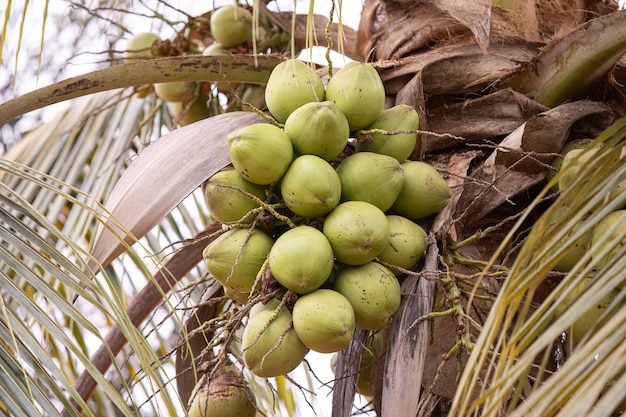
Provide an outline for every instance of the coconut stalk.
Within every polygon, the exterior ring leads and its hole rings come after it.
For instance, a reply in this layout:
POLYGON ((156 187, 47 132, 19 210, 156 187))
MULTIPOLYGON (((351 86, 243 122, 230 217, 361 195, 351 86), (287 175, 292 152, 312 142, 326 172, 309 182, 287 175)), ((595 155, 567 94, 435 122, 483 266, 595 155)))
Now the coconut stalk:
POLYGON ((227 80, 232 83, 265 84, 273 68, 283 59, 276 55, 227 55, 217 56, 187 55, 174 57, 158 58, 113 66, 58 82, 31 92, 4 103, 0 104, 0 124, 28 112, 71 99, 99 92, 122 88, 135 87, 151 84, 178 81, 206 81, 213 82, 227 80))

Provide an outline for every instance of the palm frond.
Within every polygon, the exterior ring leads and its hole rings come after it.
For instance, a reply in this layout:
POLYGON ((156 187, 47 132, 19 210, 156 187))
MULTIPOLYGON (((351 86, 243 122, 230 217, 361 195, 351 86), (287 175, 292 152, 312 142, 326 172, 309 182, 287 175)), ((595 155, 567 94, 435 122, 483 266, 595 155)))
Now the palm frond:
MULTIPOLYGON (((104 285, 86 270, 81 260, 87 255, 81 246, 59 231, 56 225, 40 213, 29 203, 11 189, 3 187, 3 208, 1 212, 3 245, 2 256, 4 263, 1 275, 2 282, 3 324, 8 335, 5 341, 14 341, 13 345, 3 345, 7 357, 13 351, 18 353, 21 374, 14 375, 14 379, 23 379, 23 395, 29 395, 33 387, 51 388, 44 398, 57 396, 57 401, 65 403, 65 393, 56 387, 60 387, 78 402, 79 397, 72 388, 71 368, 85 368, 94 370, 82 340, 88 338, 102 339, 100 329, 94 325, 93 317, 89 317, 77 306, 73 304, 67 294, 80 293, 93 314, 102 315, 115 322, 122 322, 124 310, 114 289, 105 284, 111 280, 103 280, 104 285), (98 298, 81 289, 81 284, 86 285, 96 293, 98 298), (81 336, 77 341, 73 336, 73 328, 80 328, 81 336), (54 340, 58 347, 52 350, 47 345, 47 340, 54 340), (47 382, 41 387, 40 380, 47 382)), ((2 170, 27 180, 36 180, 37 174, 33 174, 32 169, 0 159, 2 170)), ((125 402, 118 392, 100 374, 99 381, 108 397, 119 407, 123 408, 125 402)), ((51 190, 58 182, 41 174, 39 183, 51 190)), ((72 201, 73 197, 58 191, 72 201)), ((35 405, 39 405, 39 401, 30 401, 35 405)))
POLYGON ((241 82, 255 84, 265 84, 272 69, 281 61, 280 57, 273 55, 252 56, 248 55, 230 56, 232 55, 213 56, 187 55, 154 59, 109 67, 53 84, 34 91, 4 103, 0 104, 0 123, 34 110, 56 103, 90 94, 122 88, 174 81, 220 81, 225 78, 232 83, 241 82))
MULTIPOLYGON (((5 240, 9 246, 2 253, 3 260, 16 259, 20 261, 2 263, 2 272, 15 288, 12 294, 2 293, 6 305, 22 310, 29 299, 24 295, 15 302, 16 295, 28 293, 32 310, 45 297, 46 314, 57 318, 56 332, 69 335, 63 340, 40 323, 43 312, 38 313, 32 327, 33 339, 40 338, 41 349, 50 352, 58 362, 56 377, 66 377, 66 384, 59 384, 77 400, 81 397, 71 388, 73 381, 83 369, 88 369, 99 383, 98 409, 106 411, 106 399, 117 396, 116 407, 126 407, 128 399, 122 399, 119 385, 114 389, 88 361, 95 347, 103 342, 105 330, 116 323, 122 330, 132 351, 145 353, 145 346, 153 346, 152 355, 131 356, 127 369, 145 369, 152 378, 139 377, 139 387, 152 379, 167 380, 151 369, 159 369, 161 359, 153 353, 172 349, 167 340, 152 337, 148 342, 126 318, 127 292, 134 293, 130 284, 140 286, 151 280, 153 270, 164 256, 155 254, 195 234, 203 228, 207 214, 194 196, 195 203, 181 206, 181 211, 174 210, 171 216, 184 219, 185 227, 173 228, 168 225, 177 223, 171 217, 148 233, 142 244, 129 251, 128 255, 96 279, 82 261, 90 258, 87 252, 92 245, 103 210, 98 203, 107 197, 135 154, 157 138, 162 131, 159 126, 168 123, 169 116, 159 111, 154 112, 149 108, 155 103, 125 98, 118 91, 79 100, 50 122, 41 126, 30 134, 1 161, 0 177, 5 191, 0 205, 7 214, 5 240), (19 230, 29 238, 6 240, 14 234, 19 230), (75 293, 80 296, 76 309, 69 301, 75 293)), ((163 314, 174 317, 174 330, 178 327, 173 304, 163 307, 160 317, 148 320, 147 330, 163 323, 163 314)), ((128 372, 116 365, 115 373, 122 382, 128 377, 128 372)), ((152 384, 148 392, 168 391, 159 384, 152 384)), ((65 400, 65 394, 58 392, 57 405, 65 400)), ((28 334, 21 334, 14 339, 21 342, 28 334)), ((167 409, 174 407, 169 399, 167 409)))
MULTIPOLYGON (((626 265, 624 248, 614 252, 588 251, 546 297, 537 294, 557 262, 582 234, 589 232, 609 213, 624 206, 626 195, 623 191, 615 192, 617 185, 626 178, 626 166, 623 161, 623 139, 626 132, 626 120, 622 119, 609 128, 590 145, 590 149, 602 144, 571 187, 560 196, 535 224, 519 254, 497 298, 469 359, 456 396, 453 411, 462 415, 496 416, 508 409, 507 415, 585 415, 610 416, 623 396, 613 391, 610 398, 597 402, 603 391, 623 373, 626 357, 619 356, 625 335, 623 328, 626 311, 623 291, 613 298, 606 311, 575 346, 569 345, 570 356, 560 369, 555 371, 551 356, 561 335, 602 299, 624 284, 623 269, 626 265), (575 287, 585 280, 593 282, 576 297, 575 287), (565 244, 555 245, 564 238, 568 239, 565 244)), ((535 205, 559 177, 566 174, 566 168, 537 197, 535 205)), ((615 237, 614 246, 626 235, 624 226, 618 226, 622 232, 615 237)))

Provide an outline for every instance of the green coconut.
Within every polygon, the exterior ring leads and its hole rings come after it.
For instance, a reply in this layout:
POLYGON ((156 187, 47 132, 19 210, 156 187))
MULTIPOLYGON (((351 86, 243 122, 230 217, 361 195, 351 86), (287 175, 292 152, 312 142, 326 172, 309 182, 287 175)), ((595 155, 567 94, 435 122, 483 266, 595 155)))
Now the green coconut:
POLYGON ((238 369, 232 365, 222 365, 214 370, 211 374, 211 378, 204 378, 198 383, 202 386, 197 387, 192 397, 188 412, 188 417, 254 417, 256 414, 256 403, 253 393, 238 369))
MULTIPOLYGON (((259 207, 259 204, 251 197, 255 197, 262 201, 266 199, 265 187, 250 182, 245 179, 232 167, 227 167, 214 175, 203 184, 203 192, 206 205, 209 211, 214 218, 221 222, 232 222, 241 220, 254 209, 259 207)), ((255 217, 248 217, 246 220, 249 222, 255 217)))
POLYGON ((328 83, 326 89, 326 100, 334 102, 339 107, 346 117, 351 131, 365 128, 374 122, 378 117, 383 109, 385 101, 385 92, 383 83, 376 69, 369 64, 353 61, 335 73, 328 83))
POLYGON ((224 233, 208 245, 203 252, 203 256, 208 272, 219 282, 237 292, 250 293, 256 280, 258 274, 273 244, 273 240, 263 232, 257 229, 251 232, 247 229, 233 229, 224 233))
MULTIPOLYGON (((123 63, 129 63, 136 62, 148 59, 155 58, 156 44, 160 39, 156 34, 147 32, 135 35, 128 41, 123 56, 123 63)), ((153 90, 152 85, 139 86, 133 97, 140 98, 144 98, 153 90)))
POLYGON ((185 126, 207 118, 211 115, 211 111, 206 105, 208 98, 205 94, 200 94, 199 96, 188 102, 168 102, 166 103, 169 109, 178 122, 179 126, 185 126))
POLYGON ((401 300, 401 292, 400 285, 395 275, 387 268, 375 262, 370 262, 364 265, 342 268, 336 275, 333 282, 333 288, 349 300, 354 310, 356 327, 368 330, 380 330, 389 323, 394 313, 398 310, 401 300))
POLYGON ((402 188, 398 196, 391 209, 398 214, 411 219, 418 219, 430 216, 439 212, 446 207, 451 196, 451 190, 445 181, 436 169, 427 163, 419 161, 406 161, 401 164, 404 179, 402 188))
MULTIPOLYGON (((357 378, 356 392, 371 400, 375 392, 375 384, 378 371, 380 357, 383 347, 383 332, 379 331, 374 333, 372 338, 362 352, 358 375, 357 378)), ((333 353, 330 363, 332 372, 336 375, 336 365, 338 357, 337 353, 333 353)))
POLYGON ((334 262, 333 249, 324 234, 311 226, 302 225, 289 230, 281 235, 274 244, 269 254, 269 266, 273 276, 283 286, 299 294, 309 293, 320 287, 330 276, 334 262))
POLYGON ((577 148, 579 149, 572 149, 565 154, 562 161, 560 170, 562 174, 560 178, 558 187, 561 192, 568 188, 580 177, 580 173, 583 168, 593 157, 597 151, 596 149, 577 148))
POLYGON ((379 364, 379 359, 383 349, 383 332, 380 331, 375 333, 370 341, 363 351, 360 364, 359 373, 357 380, 357 392, 362 395, 371 398, 374 394, 377 371, 379 364))
POLYGON ((228 48, 244 43, 252 39, 252 14, 244 8, 233 5, 228 5, 213 11, 211 15, 210 22, 211 34, 214 39, 225 47, 228 48))
POLYGON ((243 359, 247 368, 259 377, 269 378, 289 373, 301 363, 308 351, 307 347, 301 342, 292 324, 292 315, 286 307, 277 312, 268 308, 259 310, 255 315, 251 315, 243 331, 242 340, 243 359))
POLYGON ((273 117, 280 122, 284 123, 292 112, 307 103, 324 100, 324 86, 320 77, 314 69, 303 62, 296 59, 289 59, 278 64, 272 71, 266 85, 265 98, 267 106, 273 117))
POLYGON ((202 55, 205 56, 227 55, 231 54, 230 53, 229 49, 225 47, 225 46, 218 42, 213 42, 213 43, 209 45, 203 50, 202 55))
MULTIPOLYGON (((409 157, 413 151, 417 142, 417 132, 413 133, 408 133, 389 135, 378 133, 371 133, 370 136, 371 141, 358 140, 354 146, 357 152, 372 152, 390 156, 401 162, 405 161, 409 157)), ((405 104, 401 104, 382 111, 381 113, 373 123, 366 127, 367 130, 374 129, 383 130, 389 132, 405 130, 406 131, 419 129, 419 117, 417 111, 411 106, 405 104)))
POLYGON ((350 132, 347 119, 335 103, 328 101, 306 103, 293 111, 286 120, 284 126, 285 131, 292 141, 296 153, 303 155, 307 154, 319 156, 329 162, 339 156, 347 144, 350 132))
POLYGON ((296 214, 308 218, 312 218, 325 215, 337 206, 341 197, 341 183, 337 172, 328 162, 321 158, 313 155, 302 155, 294 160, 281 181, 281 195, 288 208, 296 214))
MULTIPOLYGON (((224 295, 230 299, 240 304, 246 304, 250 298, 250 293, 244 292, 238 292, 227 286, 223 286, 224 291, 224 295)), ((260 282, 259 284, 259 289, 260 287, 260 282)))
POLYGON ((281 300, 275 297, 268 300, 266 300, 264 304, 263 302, 258 302, 253 305, 250 309, 249 315, 250 317, 254 316, 263 311, 269 311, 278 313, 280 307, 280 309, 284 308, 284 305, 281 306, 281 300))
MULTIPOLYGON (((556 251, 563 251, 553 269, 557 271, 566 272, 570 271, 581 258, 585 255, 588 250, 592 234, 591 229, 572 241, 572 236, 575 236, 585 224, 585 220, 575 225, 560 239, 552 246, 551 253, 556 253, 556 251)), ((558 229, 562 229, 563 225, 560 220, 566 213, 570 209, 566 206, 561 206, 558 211, 548 225, 546 229, 546 236, 550 235, 558 229)))
POLYGON ((195 82, 181 81, 171 81, 173 82, 158 83, 154 85, 155 94, 164 101, 173 102, 184 102, 193 99, 195 96, 197 86, 195 82))
MULTIPOLYGON (((559 154, 561 155, 552 160, 550 164, 554 169, 547 170, 547 180, 549 181, 553 179, 561 168, 564 156, 570 151, 576 149, 581 149, 585 147, 590 143, 591 143, 592 139, 575 139, 565 143, 559 154)), ((555 191, 559 191, 558 183, 556 183, 551 190, 555 191)))
MULTIPOLYGON (((575 181, 580 177, 583 170, 597 154, 598 150, 604 145, 600 145, 590 149, 586 148, 580 149, 573 149, 566 153, 563 159, 560 170, 562 173, 559 179, 558 187, 561 192, 572 187, 575 181)), ((609 199, 621 198, 623 201, 619 208, 623 208, 626 204, 626 199, 623 198, 626 187, 626 180, 622 180, 612 189, 608 198, 609 199)), ((622 158, 617 152, 614 158, 622 158)))
MULTIPOLYGON (((415 267, 422 258, 428 246, 428 240, 426 232, 421 226, 402 216, 394 215, 387 215, 389 227, 389 239, 387 245, 378 257, 380 261, 409 270, 415 267)), ((399 271, 391 270, 397 275, 403 274, 399 271)))
POLYGON ((379 255, 386 247, 389 237, 389 226, 385 214, 377 207, 369 203, 361 201, 349 201, 340 204, 326 216, 323 225, 323 232, 330 243, 337 260, 348 265, 360 265, 368 263, 379 255))
POLYGON ((267 185, 280 180, 293 160, 293 148, 290 140, 283 130, 274 125, 263 123, 257 123, 237 129, 228 135, 228 147, 233 166, 244 178, 253 183, 261 185, 267 185))
POLYGON ((348 346, 354 334, 355 328, 355 317, 353 309, 349 301, 342 294, 330 289, 319 289, 299 298, 296 302, 293 309, 293 318, 294 328, 300 339, 309 349, 322 353, 330 353, 339 351, 348 346))
POLYGON ((610 213, 597 223, 592 232, 590 248, 592 258, 596 263, 597 267, 601 268, 615 261, 624 257, 624 249, 626 246, 626 210, 618 210, 610 213))
POLYGON ((126 46, 126 49, 123 54, 124 62, 128 63, 141 61, 147 59, 154 58, 153 48, 156 42, 160 40, 159 36, 153 33, 145 32, 147 33, 141 33, 134 36, 129 40, 126 46))
MULTIPOLYGON (((586 310, 568 329, 565 329, 575 343, 579 343, 588 332, 594 327, 603 325, 610 317, 605 317, 600 319, 612 302, 615 297, 619 295, 620 290, 614 289, 596 303, 592 305, 585 306, 586 310)), ((555 311, 555 316, 559 317, 564 314, 588 288, 592 285, 594 278, 584 278, 579 284, 574 287, 561 303, 557 304, 555 311)))
POLYGON ((361 152, 350 155, 336 168, 341 183, 342 201, 363 201, 374 205, 384 212, 390 208, 397 198, 403 186, 403 176, 400 163, 394 158, 389 156, 370 152, 361 152))

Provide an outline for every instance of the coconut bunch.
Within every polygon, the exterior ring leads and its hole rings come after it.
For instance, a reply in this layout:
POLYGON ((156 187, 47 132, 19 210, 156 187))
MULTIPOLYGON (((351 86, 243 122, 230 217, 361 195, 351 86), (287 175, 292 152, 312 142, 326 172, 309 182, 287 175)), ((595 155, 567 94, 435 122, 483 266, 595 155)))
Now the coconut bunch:
MULTIPOLYGON (((162 40, 154 33, 139 33, 129 40, 123 58, 126 63, 166 56, 189 55, 198 55, 211 56, 250 53, 256 49, 253 43, 253 18, 250 7, 227 5, 214 10, 202 16, 195 18, 172 40, 162 40)), ((141 87, 135 96, 144 99, 152 90, 158 98, 165 102, 179 125, 184 126, 221 112, 218 101, 212 99, 220 95, 226 96, 227 110, 248 110, 247 106, 241 106, 241 101, 250 103, 259 108, 264 107, 262 86, 233 83, 225 80, 214 82, 176 81, 167 82, 141 87)), ((288 45, 288 37, 263 14, 260 19, 256 37, 257 52, 283 51, 288 45)))
POLYGON ((210 178, 203 186, 206 204, 214 219, 222 223, 225 232, 207 246, 203 254, 208 273, 223 285, 226 294, 239 303, 253 305, 242 336, 243 359, 247 367, 258 376, 269 377, 286 374, 297 367, 309 350, 325 353, 338 352, 351 342, 356 328, 375 331, 386 326, 400 305, 401 293, 398 277, 417 266, 427 247, 427 232, 416 222, 437 213, 446 206, 451 194, 449 187, 435 168, 423 162, 407 160, 415 145, 419 119, 413 107, 402 105, 383 110, 385 98, 383 86, 376 70, 368 64, 353 62, 338 71, 325 86, 316 71, 301 61, 290 59, 279 64, 271 74, 266 91, 266 103, 276 123, 257 123, 232 131, 228 137, 228 148, 232 164, 210 178))
MULTIPOLYGON (((615 259, 626 244, 626 238, 623 231, 626 226, 626 200, 625 195, 626 179, 610 185, 608 196, 602 204, 594 204, 591 210, 582 216, 582 220, 569 229, 553 246, 551 253, 556 254, 558 259, 553 270, 566 273, 579 271, 581 259, 594 264, 593 270, 597 271, 609 266, 608 260, 615 259), (597 213, 603 213, 599 219, 593 217, 597 213)), ((556 172, 550 176, 550 180, 560 173, 552 189, 556 193, 573 193, 585 185, 583 179, 589 164, 596 163, 595 158, 609 158, 613 164, 619 161, 619 151, 610 150, 603 155, 598 155, 603 151, 604 143, 598 144, 591 139, 578 139, 567 143, 558 157, 553 160, 552 164, 556 172)), ((604 314, 625 284, 620 283, 609 293, 588 309, 568 330, 574 344, 578 344, 594 326, 603 325, 611 316, 604 314)), ((595 271, 568 286, 572 288, 555 310, 555 318, 563 315, 570 307, 595 281, 595 271)), ((557 227, 563 224, 573 211, 567 201, 557 206, 555 214, 551 217, 545 232, 546 237, 557 233, 557 227)))
MULTIPOLYGON (((590 250, 597 255, 604 253, 598 241, 610 242, 618 241, 621 224, 626 215, 626 201, 621 201, 599 222, 591 228, 585 228, 585 221, 577 225, 566 235, 554 245, 554 251, 564 250, 564 254, 559 260, 554 269, 561 272, 570 272, 579 260, 590 250), (585 229, 575 240, 574 244, 563 247, 573 235, 578 235, 583 228, 585 229)), ((559 157, 555 158, 551 164, 556 169, 548 178, 553 179, 562 169, 563 173, 559 177, 552 189, 556 193, 564 193, 576 186, 575 182, 580 178, 583 171, 600 150, 603 145, 591 145, 592 139, 579 139, 568 142, 561 152, 559 157)), ((608 200, 619 199, 626 188, 626 179, 613 186, 608 200)), ((557 213, 554 217, 552 224, 559 224, 570 209, 567 205, 563 205, 558 208, 557 213)), ((550 225, 545 233, 552 233, 556 230, 550 225)), ((600 207, 595 207, 593 211, 597 211, 600 207)))

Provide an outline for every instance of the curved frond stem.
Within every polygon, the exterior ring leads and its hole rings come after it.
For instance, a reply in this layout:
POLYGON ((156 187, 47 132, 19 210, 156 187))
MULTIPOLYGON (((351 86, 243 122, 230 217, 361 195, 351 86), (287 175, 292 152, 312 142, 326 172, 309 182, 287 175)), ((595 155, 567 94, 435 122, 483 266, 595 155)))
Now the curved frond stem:
POLYGON ((5 122, 28 112, 42 108, 52 104, 99 92, 122 88, 144 86, 142 85, 174 81, 221 81, 226 79, 234 83, 265 84, 273 68, 283 60, 280 56, 274 55, 253 56, 249 55, 231 55, 213 56, 190 55, 160 58, 114 66, 62 81, 39 89, 4 103, 0 104, 0 124, 5 122))

